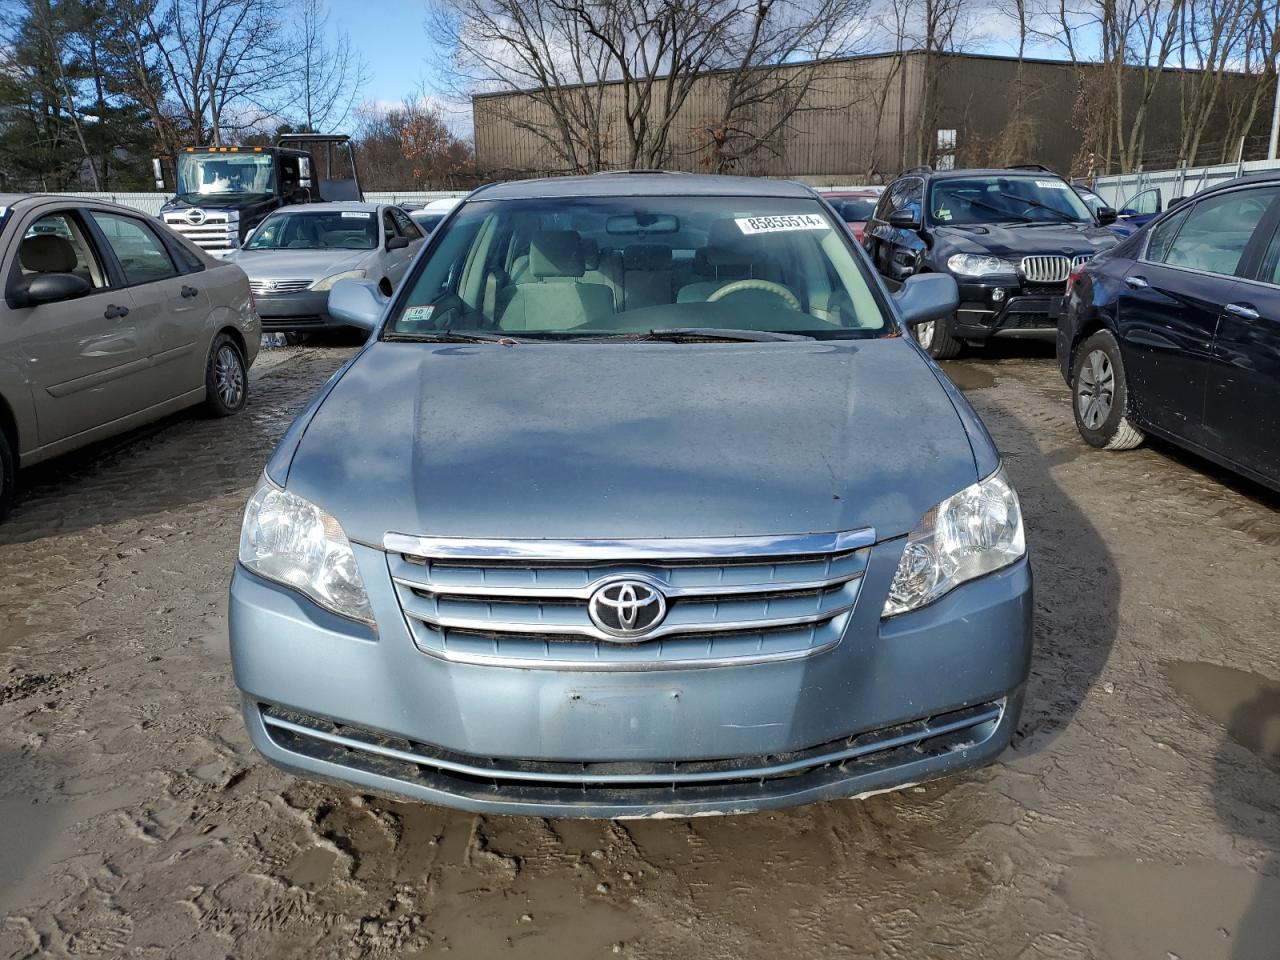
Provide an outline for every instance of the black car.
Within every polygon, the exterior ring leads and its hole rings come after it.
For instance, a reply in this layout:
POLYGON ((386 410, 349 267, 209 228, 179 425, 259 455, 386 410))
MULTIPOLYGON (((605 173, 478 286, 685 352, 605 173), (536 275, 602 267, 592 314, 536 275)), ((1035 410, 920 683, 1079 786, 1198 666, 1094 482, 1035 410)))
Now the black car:
POLYGON ((864 232, 863 245, 892 290, 913 273, 949 272, 960 286, 960 304, 955 316, 915 328, 918 339, 933 358, 956 357, 965 342, 975 343, 1003 333, 1052 335, 1068 277, 1096 254, 1118 242, 1105 225, 1115 220, 1115 212, 1104 208, 1096 217, 1066 181, 1044 168, 936 171, 922 166, 903 174, 885 190, 864 232))
POLYGON ((1094 259, 1072 283, 1058 332, 1057 351, 1063 374, 1071 386, 1076 423, 1086 442, 1105 449, 1127 449, 1140 444, 1146 432, 1163 437, 1278 490, 1280 485, 1280 265, 1280 172, 1271 171, 1234 180, 1206 191, 1172 209, 1110 251, 1094 259))

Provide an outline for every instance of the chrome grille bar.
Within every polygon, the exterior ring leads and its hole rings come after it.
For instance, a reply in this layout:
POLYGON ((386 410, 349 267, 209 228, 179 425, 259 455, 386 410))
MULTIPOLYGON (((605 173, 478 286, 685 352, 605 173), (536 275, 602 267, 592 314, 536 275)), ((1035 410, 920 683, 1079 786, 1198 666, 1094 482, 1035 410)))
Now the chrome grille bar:
POLYGON ((255 279, 250 281, 250 288, 254 294, 264 295, 301 292, 307 290, 314 281, 308 279, 255 279))
POLYGON ((1036 283, 1054 283, 1065 282, 1071 271, 1072 261, 1069 257, 1060 255, 1046 256, 1025 256, 1020 263, 1020 270, 1025 280, 1036 283))

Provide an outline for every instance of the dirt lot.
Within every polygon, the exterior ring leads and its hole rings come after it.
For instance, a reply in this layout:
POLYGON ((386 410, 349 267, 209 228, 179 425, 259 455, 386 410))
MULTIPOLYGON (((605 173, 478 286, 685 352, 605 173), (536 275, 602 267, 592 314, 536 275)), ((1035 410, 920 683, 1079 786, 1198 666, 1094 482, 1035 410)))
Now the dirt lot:
POLYGON ((39 469, 0 538, 0 955, 216 958, 406 956, 581 958, 1108 958, 1112 960, 1276 960, 1280 955, 1280 563, 1280 500, 1161 445, 1122 455, 1095 453, 1077 441, 1062 381, 1044 350, 1027 347, 949 366, 993 432, 1024 502, 1037 580, 1037 645, 1028 710, 1015 745, 994 768, 895 794, 751 817, 617 824, 475 817, 300 781, 263 765, 247 744, 226 653, 225 596, 243 504, 275 440, 347 350, 268 350, 246 416, 221 423, 181 417, 121 443, 39 469))

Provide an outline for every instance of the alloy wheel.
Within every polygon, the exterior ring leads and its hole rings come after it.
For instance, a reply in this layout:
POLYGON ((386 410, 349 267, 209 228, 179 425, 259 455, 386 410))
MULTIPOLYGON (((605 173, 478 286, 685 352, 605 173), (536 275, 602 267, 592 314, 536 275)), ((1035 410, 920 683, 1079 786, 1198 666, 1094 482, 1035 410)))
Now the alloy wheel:
POLYGON ((1097 430, 1109 418, 1114 402, 1115 375, 1110 359, 1103 350, 1094 350, 1088 354, 1078 374, 1076 392, 1077 409, 1081 420, 1089 430, 1097 430))
POLYGON ((229 344, 224 344, 219 350, 215 358, 214 375, 215 385, 220 399, 227 408, 234 409, 239 406, 245 392, 245 374, 238 352, 229 344))

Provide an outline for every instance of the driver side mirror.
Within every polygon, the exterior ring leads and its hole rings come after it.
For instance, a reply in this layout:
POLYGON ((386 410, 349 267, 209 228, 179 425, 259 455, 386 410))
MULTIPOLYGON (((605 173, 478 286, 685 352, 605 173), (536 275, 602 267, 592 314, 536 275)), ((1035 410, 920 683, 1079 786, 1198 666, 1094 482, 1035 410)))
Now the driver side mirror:
POLYGON ((1096 212, 1096 217, 1100 225, 1106 226, 1116 222, 1118 217, 1118 213, 1114 208, 1108 207, 1100 207, 1096 212))
POLYGON ((66 301, 83 296, 91 290, 90 284, 80 276, 69 273, 43 273, 35 275, 24 288, 23 295, 27 306, 66 301))
POLYGON ((889 221, 890 226, 900 229, 913 230, 919 230, 921 225, 919 217, 911 208, 902 208, 892 212, 889 217, 889 221))
POLYGON ((406 237, 400 236, 392 236, 387 239, 386 244, 387 251, 390 251, 407 248, 409 245, 409 241, 406 237))
POLYGON ((928 273, 908 277, 893 297, 905 324, 911 326, 948 316, 957 309, 959 301, 958 285, 950 275, 938 273, 928 273))
POLYGON ((370 332, 376 329, 387 300, 379 290, 375 281, 348 279, 335 282, 328 296, 328 312, 335 319, 370 332))

